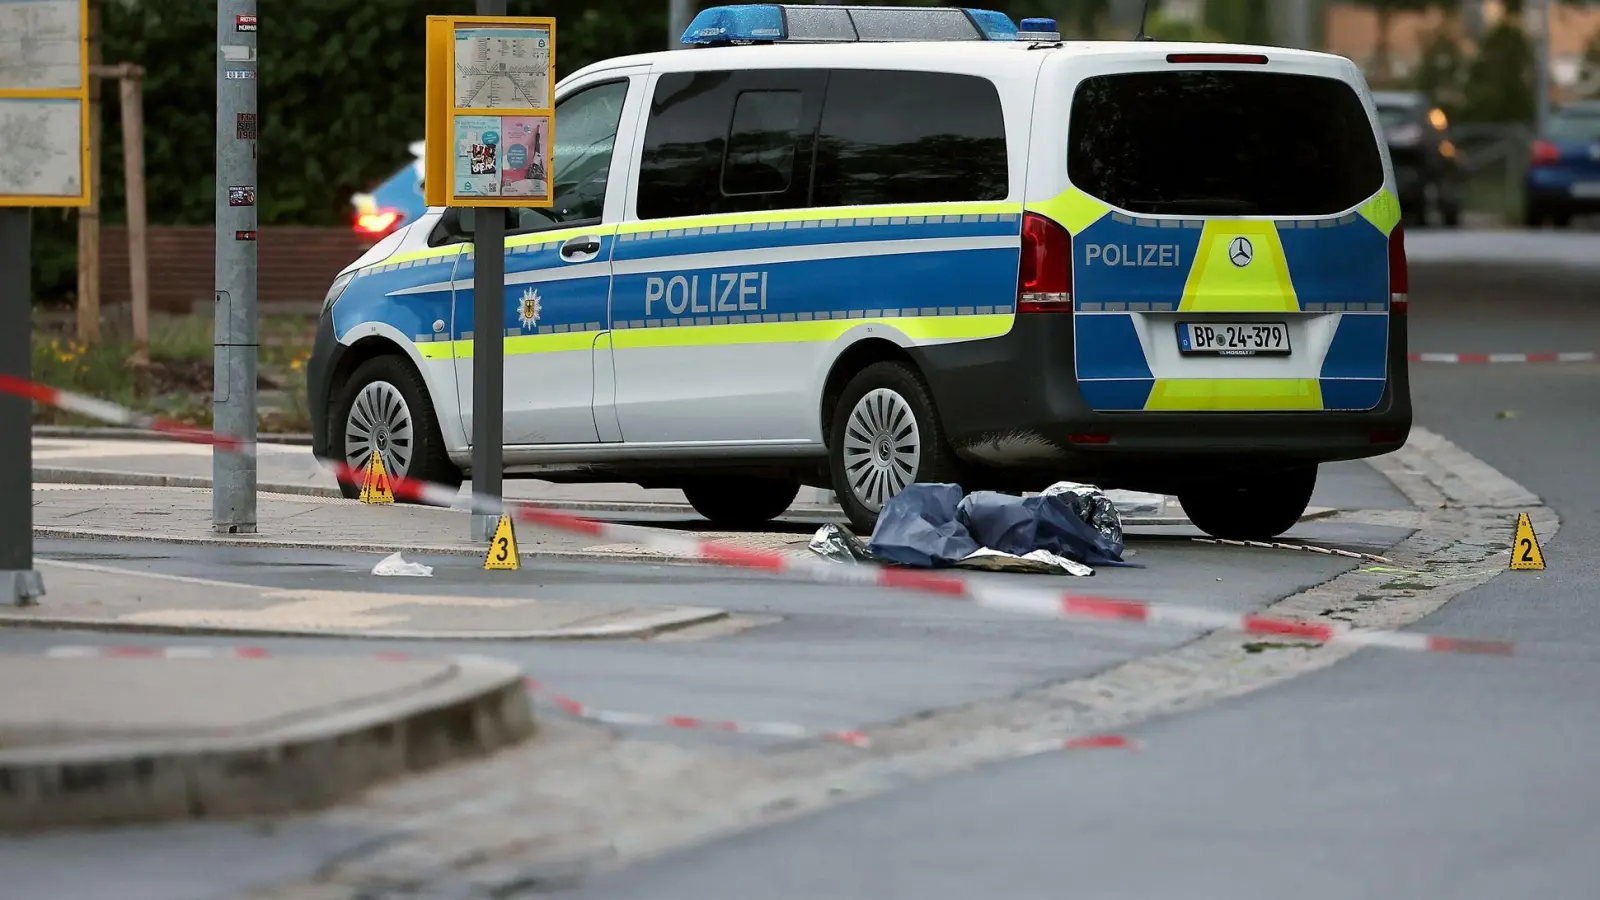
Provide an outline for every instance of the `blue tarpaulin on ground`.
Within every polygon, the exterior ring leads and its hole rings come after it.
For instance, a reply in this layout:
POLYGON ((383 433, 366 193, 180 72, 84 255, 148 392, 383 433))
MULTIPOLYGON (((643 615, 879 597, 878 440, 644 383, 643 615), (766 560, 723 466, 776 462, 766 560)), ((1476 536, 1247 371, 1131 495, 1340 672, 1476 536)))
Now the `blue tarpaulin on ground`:
POLYGON ((1133 566, 1121 559, 1124 545, 1119 516, 1112 502, 1092 486, 1061 483, 1040 495, 1024 497, 992 492, 978 492, 968 495, 956 484, 912 484, 890 499, 883 508, 866 549, 877 559, 906 566, 929 568, 953 566, 981 548, 1022 556, 1039 549, 1092 566, 1133 566))

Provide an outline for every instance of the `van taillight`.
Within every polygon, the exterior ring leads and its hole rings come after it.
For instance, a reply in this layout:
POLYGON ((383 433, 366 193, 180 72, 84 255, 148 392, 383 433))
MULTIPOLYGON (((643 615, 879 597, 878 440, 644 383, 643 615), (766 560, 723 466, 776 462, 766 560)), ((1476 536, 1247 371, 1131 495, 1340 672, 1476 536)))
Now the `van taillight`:
POLYGON ((1072 279, 1071 238, 1064 227, 1051 219, 1032 213, 1024 213, 1018 291, 1018 313, 1071 312, 1071 287, 1072 279))
POLYGON ((1390 314, 1406 314, 1408 310, 1409 275, 1407 257, 1405 246, 1405 235, 1403 226, 1397 224, 1389 237, 1389 287, 1391 294, 1390 314))

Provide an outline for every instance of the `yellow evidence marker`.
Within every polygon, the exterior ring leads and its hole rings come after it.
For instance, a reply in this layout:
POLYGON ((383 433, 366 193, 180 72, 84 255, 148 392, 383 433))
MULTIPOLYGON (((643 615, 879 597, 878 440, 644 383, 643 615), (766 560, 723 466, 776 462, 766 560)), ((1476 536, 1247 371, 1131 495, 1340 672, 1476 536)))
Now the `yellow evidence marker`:
POLYGON ((383 461, 381 452, 373 452, 363 473, 363 483, 358 502, 370 504, 393 504, 395 500, 391 485, 383 461))
POLYGON ((520 560, 512 521, 509 515, 502 515, 490 542, 490 547, 484 562, 484 571, 496 570, 516 571, 520 569, 520 560))
POLYGON ((1528 513, 1524 512, 1519 515, 1517 523, 1511 557, 1510 570, 1545 570, 1545 564, 1540 546, 1528 513))

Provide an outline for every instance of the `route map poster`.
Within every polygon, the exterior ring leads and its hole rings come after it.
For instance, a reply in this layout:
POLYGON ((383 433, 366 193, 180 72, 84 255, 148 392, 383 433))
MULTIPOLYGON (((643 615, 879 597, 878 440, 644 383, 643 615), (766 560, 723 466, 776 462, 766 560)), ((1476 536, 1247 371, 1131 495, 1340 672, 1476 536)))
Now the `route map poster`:
POLYGON ((80 206, 88 204, 87 165, 87 68, 83 48, 86 0, 0 0, 0 206, 80 206))
POLYGON ((425 198, 430 206, 548 207, 552 205, 555 22, 553 18, 454 16, 428 18, 427 146, 440 152, 427 152, 423 182, 425 198))
POLYGON ((486 109, 545 109, 552 105, 550 74, 552 70, 550 55, 551 39, 550 28, 533 27, 501 28, 458 27, 454 33, 455 50, 454 105, 459 108, 486 109))

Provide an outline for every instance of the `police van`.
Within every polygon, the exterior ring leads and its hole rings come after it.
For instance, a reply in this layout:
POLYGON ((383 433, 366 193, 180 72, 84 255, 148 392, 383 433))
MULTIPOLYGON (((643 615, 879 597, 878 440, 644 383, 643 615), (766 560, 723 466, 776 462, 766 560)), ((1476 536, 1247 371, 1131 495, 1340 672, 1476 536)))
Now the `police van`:
MULTIPOLYGON (((1052 22, 966 8, 745 5, 703 10, 682 38, 691 49, 600 61, 562 79, 556 90, 553 208, 508 210, 504 277, 504 448, 505 474, 569 482, 624 482, 683 490, 696 510, 719 525, 750 526, 783 514, 804 484, 833 490, 853 525, 869 530, 885 501, 911 482, 956 482, 969 490, 1030 491, 1064 479, 1177 495, 1194 525, 1217 537, 1266 540, 1290 528, 1307 508, 1321 463, 1386 454, 1405 443, 1412 419, 1406 364, 1407 267, 1394 178, 1367 84, 1349 59, 1310 51, 1196 43, 1062 41, 1052 22)), ((361 467, 376 450, 397 474, 458 485, 471 462, 474 331, 472 213, 433 207, 343 271, 327 293, 308 380, 317 454, 361 467)))

